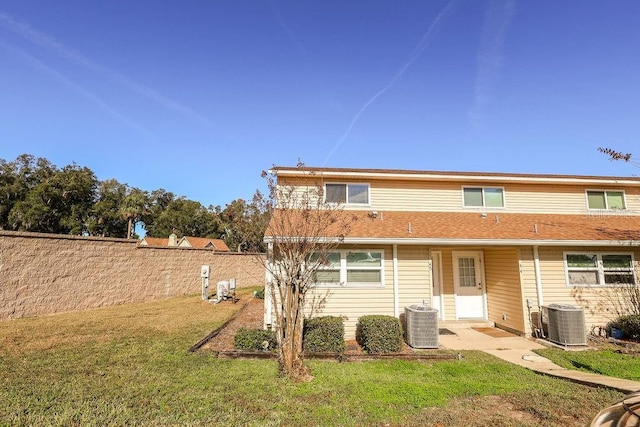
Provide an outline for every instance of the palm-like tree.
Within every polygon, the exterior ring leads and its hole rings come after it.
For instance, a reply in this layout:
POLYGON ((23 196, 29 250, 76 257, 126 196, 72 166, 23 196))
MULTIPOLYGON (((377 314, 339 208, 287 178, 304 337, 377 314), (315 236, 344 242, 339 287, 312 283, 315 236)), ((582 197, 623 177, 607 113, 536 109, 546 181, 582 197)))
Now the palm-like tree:
POLYGON ((146 199, 144 192, 134 187, 124 199, 120 207, 119 211, 122 217, 128 221, 127 239, 131 239, 134 226, 146 212, 146 199))

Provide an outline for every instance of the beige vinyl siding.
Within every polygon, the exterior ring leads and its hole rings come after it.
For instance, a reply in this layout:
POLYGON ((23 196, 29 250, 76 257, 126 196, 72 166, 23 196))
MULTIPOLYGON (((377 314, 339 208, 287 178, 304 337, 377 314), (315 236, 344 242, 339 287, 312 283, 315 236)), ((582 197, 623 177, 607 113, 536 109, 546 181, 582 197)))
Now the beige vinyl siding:
POLYGON ((462 208, 462 190, 459 184, 432 182, 423 183, 417 182, 395 181, 378 181, 372 183, 370 190, 371 196, 370 200, 372 209, 394 211, 460 211, 462 208))
POLYGON ((443 294, 442 294, 445 316, 444 320, 456 320, 456 316, 453 279, 452 258, 452 248, 441 248, 442 258, 443 294))
MULTIPOLYGON (((462 188, 466 186, 477 187, 477 183, 408 182, 398 181, 396 182, 374 182, 371 186, 371 208, 379 210, 441 211, 464 212, 479 210, 501 211, 516 213, 539 213, 582 214, 588 211, 586 199, 586 190, 595 188, 592 186, 576 186, 508 184, 504 185, 498 184, 494 185, 486 184, 481 186, 504 188, 505 208, 463 208, 462 188)), ((626 197, 627 211, 640 212, 640 193, 638 189, 632 188, 623 188, 626 197)), ((621 189, 603 186, 596 189, 621 189)))
POLYGON ((355 339, 355 333, 356 325, 360 316, 374 314, 394 315, 393 298, 393 289, 391 285, 384 288, 368 289, 351 287, 324 289, 318 289, 313 293, 321 297, 327 295, 326 302, 323 307, 314 314, 314 317, 321 316, 337 316, 343 318, 345 326, 345 339, 355 339))
POLYGON ((525 314, 524 323, 525 321, 525 333, 529 335, 534 333, 534 328, 537 327, 537 314, 539 311, 539 304, 537 292, 536 277, 533 252, 533 247, 526 247, 519 250, 520 259, 519 263, 522 298, 522 309, 525 314), (526 304, 527 298, 533 302, 533 307, 529 310, 526 304), (531 319, 529 313, 532 313, 531 319))
POLYGON ((372 209, 384 211, 447 211, 452 212, 487 211, 521 213, 583 214, 587 212, 586 190, 624 190, 628 211, 636 214, 640 213, 640 189, 631 187, 622 187, 587 185, 530 184, 516 183, 486 183, 466 182, 462 181, 457 183, 432 181, 374 180, 367 181, 357 180, 337 180, 324 181, 317 179, 305 182, 311 187, 305 187, 300 179, 286 183, 300 185, 301 190, 312 188, 316 184, 322 185, 326 182, 357 183, 366 183, 370 185, 369 206, 347 205, 344 209, 372 209), (467 208, 463 206, 462 187, 498 187, 504 189, 505 208, 467 208))
POLYGON ((488 316, 488 320, 494 321, 497 325, 525 333, 525 328, 522 301, 522 293, 520 284, 519 261, 518 248, 486 248, 484 253, 488 316), (506 314, 506 321, 502 318, 506 314))
POLYGON ((398 292, 399 312, 404 314, 404 308, 413 304, 421 304, 425 299, 430 305, 432 295, 431 272, 428 248, 419 246, 398 246, 398 292))
MULTIPOLYGON (((588 211, 586 195, 586 191, 595 187, 592 186, 530 185, 514 184, 505 187, 505 198, 508 212, 529 213, 581 214, 588 211)), ((637 212, 640 207, 640 194, 637 188, 624 188, 627 201, 627 209, 637 212)), ((596 187, 600 189, 610 189, 610 187, 596 187)))
POLYGON ((318 194, 318 187, 315 187, 311 181, 306 185, 303 183, 295 183, 295 184, 287 182, 280 182, 278 185, 278 190, 280 193, 291 197, 290 201, 286 203, 286 207, 290 207, 295 204, 299 204, 302 206, 307 203, 313 206, 314 203, 316 203, 318 194), (292 188, 294 191, 290 192, 292 188))
MULTIPOLYGON (((324 303, 313 313, 313 317, 322 316, 336 316, 344 318, 345 330, 345 339, 354 339, 356 325, 360 316, 374 314, 394 315, 393 270, 393 252, 391 246, 368 246, 361 249, 384 249, 384 287, 366 286, 362 287, 354 286, 320 286, 314 289, 312 295, 318 300, 324 299, 324 303)), ((343 250, 347 249, 360 250, 356 247, 349 246, 338 248, 343 250)), ((312 314, 308 309, 307 316, 312 314)))
POLYGON ((569 247, 548 247, 539 249, 541 274, 543 287, 544 305, 555 304, 569 304, 583 307, 588 331, 593 326, 604 325, 615 316, 610 301, 610 296, 615 290, 610 287, 568 287, 566 281, 564 263, 564 252, 598 252, 633 253, 637 275, 640 253, 640 249, 627 247, 612 248, 608 247, 597 248, 569 247))

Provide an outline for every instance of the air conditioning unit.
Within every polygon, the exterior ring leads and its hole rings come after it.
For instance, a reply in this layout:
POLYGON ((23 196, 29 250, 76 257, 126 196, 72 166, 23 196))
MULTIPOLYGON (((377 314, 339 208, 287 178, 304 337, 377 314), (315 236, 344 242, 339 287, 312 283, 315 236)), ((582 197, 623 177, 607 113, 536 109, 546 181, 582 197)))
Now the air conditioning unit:
POLYGON ((586 329, 583 308, 565 304, 551 304, 542 308, 542 319, 543 327, 546 323, 546 329, 548 333, 547 337, 549 341, 566 346, 573 345, 587 345, 586 329))
POLYGON ((439 311, 426 305, 415 304, 405 308, 406 334, 406 341, 408 345, 414 348, 439 348, 438 313, 439 311))

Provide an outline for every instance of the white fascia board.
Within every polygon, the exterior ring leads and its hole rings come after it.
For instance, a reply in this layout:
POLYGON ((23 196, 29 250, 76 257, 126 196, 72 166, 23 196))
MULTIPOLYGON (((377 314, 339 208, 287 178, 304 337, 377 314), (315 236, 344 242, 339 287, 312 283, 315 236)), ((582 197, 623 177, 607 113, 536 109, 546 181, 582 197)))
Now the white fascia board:
POLYGON ((501 182, 555 183, 562 184, 589 185, 614 185, 618 186, 623 185, 640 186, 640 181, 614 177, 577 177, 568 176, 564 177, 526 176, 492 175, 469 175, 462 173, 447 174, 431 173, 395 173, 393 172, 389 173, 358 171, 313 171, 279 170, 275 172, 279 176, 307 176, 312 175, 330 178, 385 179, 412 180, 435 181, 454 181, 501 182))
MULTIPOLYGON (((530 246, 534 245, 545 246, 617 246, 640 246, 640 240, 540 240, 518 239, 456 239, 424 238, 373 238, 345 238, 340 244, 355 244, 370 245, 381 244, 416 245, 469 246, 530 246)), ((269 243, 275 240, 272 236, 265 237, 264 242, 269 243)), ((336 239, 323 239, 332 243, 336 243, 336 239)))

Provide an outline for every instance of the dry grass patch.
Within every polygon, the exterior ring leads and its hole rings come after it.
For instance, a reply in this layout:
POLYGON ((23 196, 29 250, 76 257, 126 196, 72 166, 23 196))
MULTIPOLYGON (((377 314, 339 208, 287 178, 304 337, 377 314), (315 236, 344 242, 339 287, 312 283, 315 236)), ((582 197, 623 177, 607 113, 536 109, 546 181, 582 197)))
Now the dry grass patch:
POLYGON ((195 342, 219 326, 241 308, 243 303, 251 296, 251 290, 245 289, 238 291, 241 301, 236 304, 227 303, 215 304, 203 302, 199 296, 188 296, 156 301, 107 307, 85 311, 0 322, 0 352, 17 355, 26 352, 50 350, 56 348, 107 342, 125 337, 141 337, 181 335, 187 341, 195 342))

